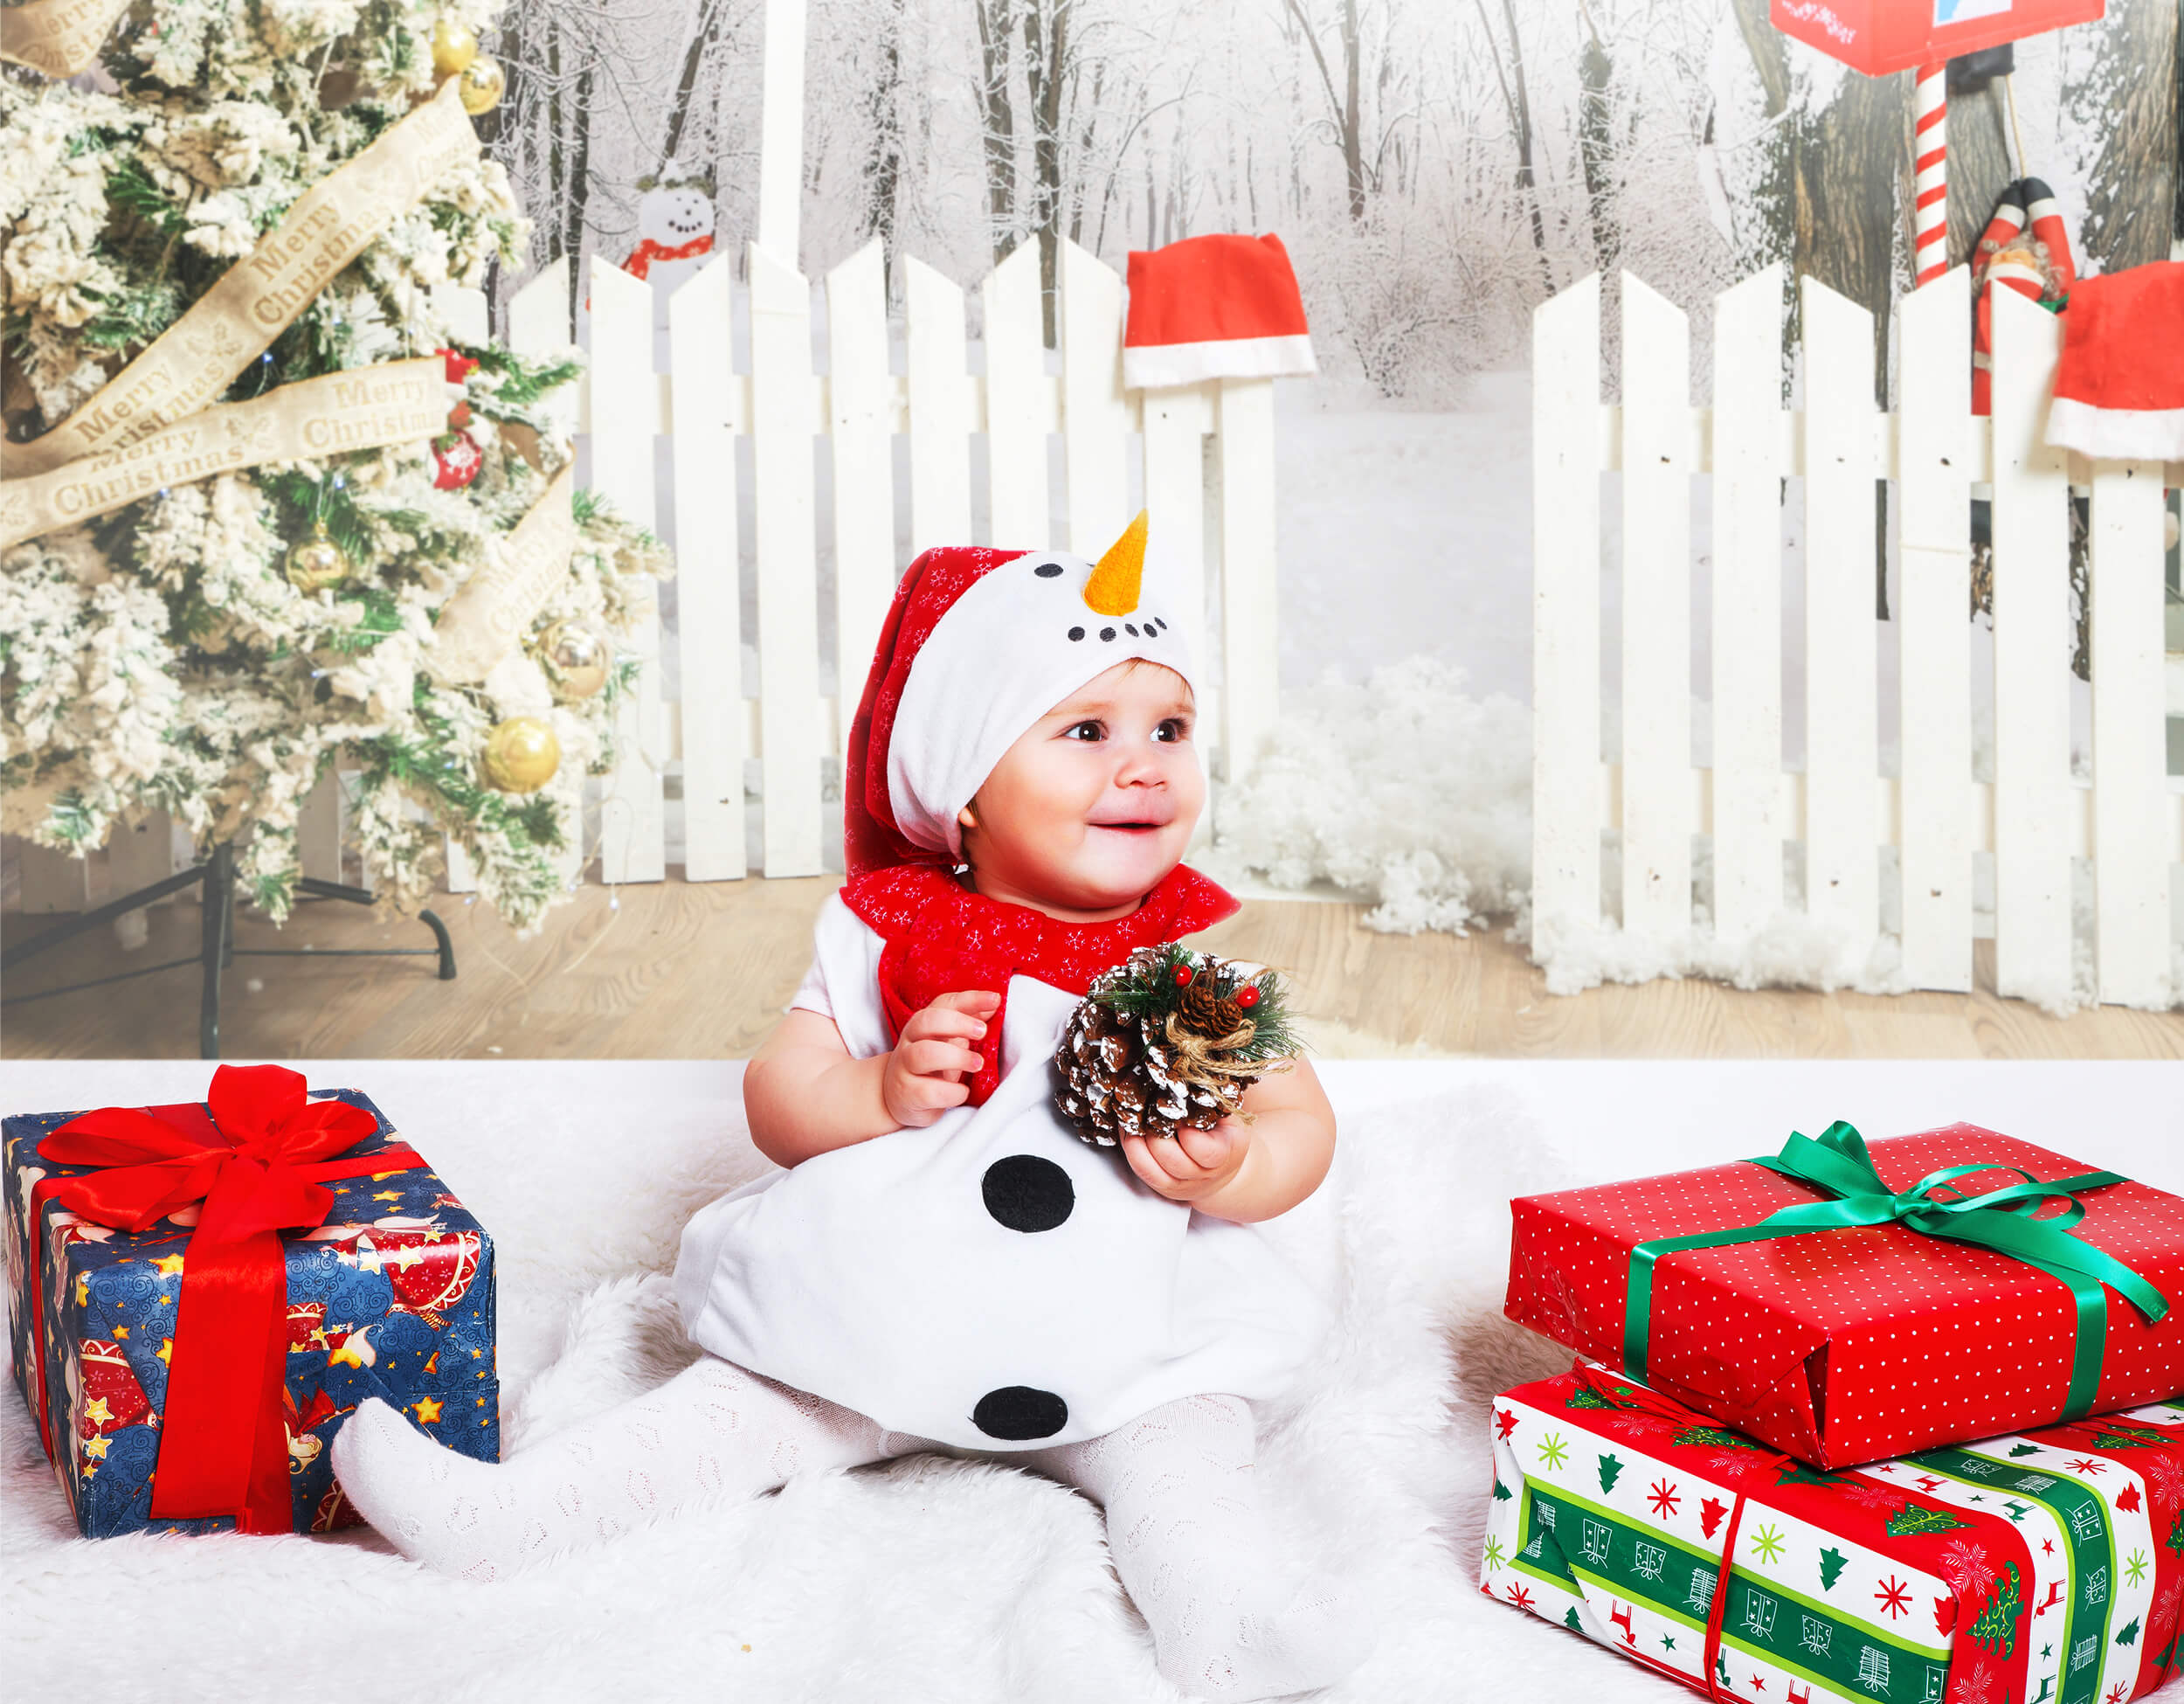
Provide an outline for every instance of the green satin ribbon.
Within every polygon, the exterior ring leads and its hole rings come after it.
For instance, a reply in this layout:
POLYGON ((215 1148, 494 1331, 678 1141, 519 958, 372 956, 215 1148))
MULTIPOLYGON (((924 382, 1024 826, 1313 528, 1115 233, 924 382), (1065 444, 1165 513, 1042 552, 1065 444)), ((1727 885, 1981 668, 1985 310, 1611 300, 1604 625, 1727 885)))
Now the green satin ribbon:
POLYGON ((1632 1250, 1625 1312, 1623 1370, 1635 1381, 1646 1379, 1654 1265, 1661 1257, 1690 1250, 1727 1246, 1825 1230, 1899 1224, 1917 1232, 1990 1248, 2049 1273, 2070 1288, 2077 1314, 2072 1366, 2062 1419, 2072 1421, 2089 1413, 2097 1392, 2105 1353, 2108 1312, 2104 1283, 2130 1301, 2152 1325, 2160 1322, 2169 1306, 2160 1291, 2117 1258, 2070 1234, 2087 1210, 2073 1194, 2125 1181, 2118 1174, 2097 1171, 2044 1184, 2016 1167, 1976 1162, 1939 1169, 1904 1191, 1892 1193, 1876 1172, 1860 1133, 1839 1119, 1816 1140, 1794 1132, 1778 1157, 1749 1160, 1835 1197, 1785 1209, 1754 1226, 1645 1241, 1632 1250), (2025 1181, 1971 1197, 1954 1186, 1956 1178, 1995 1169, 2013 1173, 2025 1181), (2040 1221, 2029 1216, 2048 1199, 2068 1202, 2067 1210, 2040 1221))

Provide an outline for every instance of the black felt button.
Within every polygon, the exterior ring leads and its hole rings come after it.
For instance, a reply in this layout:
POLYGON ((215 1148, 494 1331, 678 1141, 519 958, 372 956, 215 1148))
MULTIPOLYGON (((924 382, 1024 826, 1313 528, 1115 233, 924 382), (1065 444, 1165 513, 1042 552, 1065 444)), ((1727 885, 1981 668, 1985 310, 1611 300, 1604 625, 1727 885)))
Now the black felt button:
POLYGON ((1006 1387, 989 1392, 978 1402, 971 1414, 974 1423, 983 1433, 998 1439, 1018 1441, 1051 1437, 1066 1426, 1068 1410, 1062 1398, 1053 1393, 1027 1387, 1006 1387))
POLYGON ((1033 1154, 1016 1154, 998 1160, 983 1174, 982 1189, 984 1202, 990 1215, 1003 1226, 1028 1234, 1052 1230, 1068 1220, 1074 1207, 1074 1188, 1067 1171, 1054 1161, 1033 1154))

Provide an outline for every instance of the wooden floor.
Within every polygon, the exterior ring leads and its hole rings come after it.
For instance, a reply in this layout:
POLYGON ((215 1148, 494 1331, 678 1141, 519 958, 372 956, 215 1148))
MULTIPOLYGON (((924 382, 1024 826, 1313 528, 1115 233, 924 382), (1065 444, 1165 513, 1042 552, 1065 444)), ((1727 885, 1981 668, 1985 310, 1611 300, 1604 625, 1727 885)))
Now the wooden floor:
MULTIPOLYGON (((838 878, 685 884, 673 870, 664 884, 584 889, 532 940, 521 941, 485 907, 446 896, 437 908, 453 933, 460 978, 438 981, 431 958, 240 957, 226 973, 222 1052, 241 1057, 705 1057, 747 1056, 774 1021, 809 963, 811 918, 838 878)), ((1988 992, 1887 997, 1732 989, 1708 982, 1663 980, 1558 998, 1501 932, 1400 938, 1363 929, 1358 906, 1254 900, 1203 944, 1289 972, 1309 1039, 1324 1056, 1413 1055, 1594 1057, 2184 1057, 2184 1015, 2105 1008, 2062 1020, 1988 992)), ((0 1008, 0 1057, 194 1056, 200 978, 194 966, 0 1008)), ((128 953, 103 927, 9 975, 6 998, 196 954, 200 912, 185 902, 152 908, 149 941, 128 953)), ((323 902, 302 906, 283 931, 247 911, 238 913, 238 948, 430 946, 429 932, 415 921, 383 924, 363 907, 323 902)), ((38 932, 54 919, 13 916, 0 924, 10 943, 38 932)), ((1978 975, 1991 988, 1991 943, 1981 943, 1978 975)))

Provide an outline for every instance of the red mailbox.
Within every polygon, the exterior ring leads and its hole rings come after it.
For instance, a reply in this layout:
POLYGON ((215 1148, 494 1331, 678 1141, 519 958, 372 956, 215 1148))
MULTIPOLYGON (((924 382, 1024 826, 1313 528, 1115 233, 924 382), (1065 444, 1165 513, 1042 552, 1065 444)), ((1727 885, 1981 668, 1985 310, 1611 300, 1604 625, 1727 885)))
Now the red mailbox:
POLYGON ((1778 30, 1870 76, 1939 64, 1956 57, 2105 16, 2105 0, 1771 0, 1771 21, 1778 30))

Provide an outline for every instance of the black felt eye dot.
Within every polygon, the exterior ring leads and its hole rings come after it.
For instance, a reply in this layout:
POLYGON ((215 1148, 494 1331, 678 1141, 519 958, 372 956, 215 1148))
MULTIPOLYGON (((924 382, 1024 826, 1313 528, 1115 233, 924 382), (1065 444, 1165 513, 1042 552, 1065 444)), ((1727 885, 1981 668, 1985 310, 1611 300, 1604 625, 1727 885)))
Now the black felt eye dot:
POLYGON ((1102 628, 1100 632, 1100 638, 1104 641, 1111 641, 1116 637, 1116 631, 1113 627, 1102 628))
POLYGON ((1050 1230, 1068 1220, 1074 1208, 1074 1188, 1068 1172, 1053 1160, 1034 1154, 1017 1154, 1000 1159, 987 1169, 982 1180, 983 1202, 991 1216, 1003 1226, 1019 1232, 1031 1233, 1050 1230))
POLYGON ((1072 627, 1068 633, 1068 638, 1073 641, 1082 641, 1085 636, 1085 629, 1081 627, 1072 627))
POLYGON ((978 1400, 972 1412, 973 1422, 985 1435, 1003 1440, 1026 1440, 1052 1437, 1068 1423, 1068 1404, 1056 1394, 1028 1387, 1006 1387, 991 1391, 978 1400))
POLYGON ((1041 578, 1053 578, 1060 576, 1063 571, 1060 564, 1048 562, 1038 565, 1033 571, 1036 576, 1041 578))

